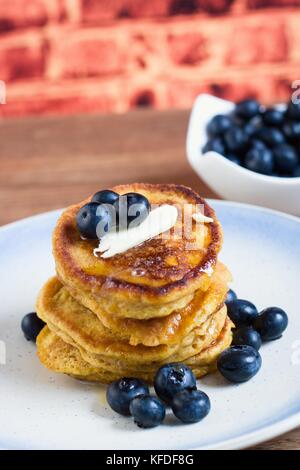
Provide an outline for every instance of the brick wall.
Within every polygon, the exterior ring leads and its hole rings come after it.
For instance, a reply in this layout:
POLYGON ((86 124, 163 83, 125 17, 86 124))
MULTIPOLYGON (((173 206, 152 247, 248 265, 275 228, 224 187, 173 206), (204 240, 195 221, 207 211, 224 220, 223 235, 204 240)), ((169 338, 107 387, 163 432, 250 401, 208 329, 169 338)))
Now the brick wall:
POLYGON ((253 95, 266 103, 289 98, 291 81, 300 79, 300 0, 0 0, 0 80, 6 81, 7 105, 0 105, 0 115, 5 116, 17 116, 29 114, 63 114, 87 112, 125 112, 135 107, 146 106, 162 109, 190 107, 195 96, 201 92, 208 92, 233 100, 253 95))

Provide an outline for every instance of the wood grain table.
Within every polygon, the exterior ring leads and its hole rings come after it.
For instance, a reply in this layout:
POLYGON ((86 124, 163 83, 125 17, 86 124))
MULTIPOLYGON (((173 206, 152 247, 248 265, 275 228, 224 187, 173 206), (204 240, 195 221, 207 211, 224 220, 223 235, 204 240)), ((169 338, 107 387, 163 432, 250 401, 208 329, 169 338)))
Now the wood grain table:
MULTIPOLYGON (((82 199, 100 189, 127 182, 180 183, 191 186, 205 197, 217 197, 196 175, 187 164, 185 153, 185 138, 189 112, 185 111, 158 112, 141 110, 123 116, 113 115, 106 116, 96 115, 54 118, 35 118, 4 120, 0 121, 0 225, 34 214, 66 206, 82 199)), ((300 428, 254 448, 256 449, 300 449, 300 428)))

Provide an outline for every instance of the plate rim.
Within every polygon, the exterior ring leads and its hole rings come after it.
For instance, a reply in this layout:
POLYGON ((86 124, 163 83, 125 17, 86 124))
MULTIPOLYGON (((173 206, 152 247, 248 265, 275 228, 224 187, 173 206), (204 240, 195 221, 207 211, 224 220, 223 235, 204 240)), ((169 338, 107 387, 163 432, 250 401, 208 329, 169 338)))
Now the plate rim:
MULTIPOLYGON (((300 426, 300 411, 288 415, 287 417, 280 419, 274 423, 263 425, 256 430, 245 433, 239 436, 217 442, 205 446, 193 446, 187 448, 190 450, 218 450, 241 449, 255 445, 277 437, 300 426)), ((208 204, 230 207, 243 208, 268 215, 272 215, 295 222, 300 225, 300 217, 280 211, 246 203, 211 198, 207 198, 208 204)), ((56 215, 58 216, 65 208, 59 208, 29 216, 9 223, 4 225, 0 226, 0 234, 10 230, 35 221, 41 219, 50 217, 56 215)), ((4 450, 8 448, 0 444, 0 450, 4 450)))

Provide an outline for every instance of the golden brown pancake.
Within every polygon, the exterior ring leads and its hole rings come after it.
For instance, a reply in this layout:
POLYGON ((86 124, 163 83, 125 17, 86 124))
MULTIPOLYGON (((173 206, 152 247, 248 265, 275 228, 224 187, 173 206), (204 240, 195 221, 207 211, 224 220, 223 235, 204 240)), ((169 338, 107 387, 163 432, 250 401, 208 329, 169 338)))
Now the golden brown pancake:
POLYGON ((186 335, 178 338, 178 342, 171 345, 160 345, 152 347, 141 345, 132 346, 125 341, 120 340, 117 336, 104 326, 97 316, 76 301, 57 278, 51 278, 46 284, 40 293, 37 304, 37 313, 48 325, 50 329, 68 343, 78 348, 85 359, 93 365, 111 368, 121 364, 145 367, 149 364, 158 363, 165 360, 178 361, 198 352, 216 339, 224 325, 226 317, 226 306, 213 313, 206 320, 198 324, 186 335))
MULTIPOLYGON (((118 368, 117 370, 104 370, 100 368, 93 367, 82 358, 78 349, 66 343, 45 326, 37 338, 38 356, 41 361, 48 369, 70 375, 78 379, 105 383, 109 383, 124 376, 134 376, 145 380, 152 384, 156 370, 150 371, 145 371, 141 369, 134 372, 118 368)), ((216 369, 216 361, 221 352, 230 345, 232 336, 231 331, 232 324, 228 318, 217 340, 199 354, 191 357, 185 361, 192 369, 196 377, 199 378, 208 373, 216 369)))
POLYGON ((88 298, 99 304, 106 312, 115 316, 142 319, 167 316, 174 310, 182 308, 190 302, 196 290, 207 290, 211 282, 211 273, 215 269, 217 258, 222 242, 222 231, 213 209, 194 191, 184 186, 176 185, 157 185, 135 184, 118 186, 112 189, 120 194, 137 191, 147 197, 151 204, 172 204, 177 206, 179 213, 176 227, 171 230, 171 236, 168 240, 160 236, 154 238, 121 254, 106 259, 94 256, 93 251, 98 244, 94 241, 82 240, 76 225, 76 214, 86 201, 68 208, 59 219, 53 235, 53 249, 56 265, 57 273, 62 283, 83 300, 88 298), (197 225, 194 220, 189 228, 179 215, 185 204, 191 204, 195 213, 201 206, 205 215, 214 219, 213 223, 197 225), (178 231, 183 231, 183 236, 179 236, 178 231), (193 249, 189 248, 193 242, 193 249))

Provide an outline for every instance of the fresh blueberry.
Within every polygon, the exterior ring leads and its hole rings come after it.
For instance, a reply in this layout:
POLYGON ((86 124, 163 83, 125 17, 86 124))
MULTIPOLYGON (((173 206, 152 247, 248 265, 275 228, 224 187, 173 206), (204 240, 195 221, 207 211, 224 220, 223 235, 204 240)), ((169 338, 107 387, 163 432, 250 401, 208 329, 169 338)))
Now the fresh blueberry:
POLYGON ((272 109, 267 109, 262 115, 262 117, 263 121, 266 126, 279 127, 283 124, 284 120, 285 114, 284 112, 277 109, 274 109, 270 108, 272 109))
POLYGON ((286 122, 283 126, 283 130, 285 137, 286 135, 287 140, 292 142, 299 141, 300 137, 300 122, 290 121, 292 122, 286 122))
POLYGON ((151 428, 157 426, 161 424, 165 417, 165 405, 157 398, 153 396, 147 395, 143 395, 135 398, 131 401, 129 406, 130 412, 133 417, 135 422, 139 427, 144 428, 151 428))
POLYGON ((21 328, 23 332, 25 337, 28 341, 32 341, 35 342, 38 335, 45 325, 44 321, 39 318, 35 312, 31 312, 33 313, 29 313, 23 317, 21 324, 21 328))
POLYGON ((233 340, 232 344, 235 345, 246 345, 251 346, 257 350, 257 351, 260 349, 262 342, 260 335, 253 327, 249 326, 245 326, 235 330, 233 333, 233 340))
POLYGON ((256 100, 252 99, 246 99, 237 103, 235 107, 235 114, 243 119, 247 120, 252 118, 260 113, 260 105, 256 100))
POLYGON ((264 149, 252 148, 246 154, 244 162, 244 166, 248 169, 255 172, 268 175, 272 174, 274 164, 274 160, 272 152, 268 149, 264 149))
POLYGON ((185 423, 193 423, 197 422, 201 420, 208 415, 211 407, 210 400, 208 396, 203 391, 187 389, 180 392, 175 395, 171 403, 172 410, 175 416, 180 420, 185 423))
POLYGON ((106 394, 107 401, 111 408, 118 413, 126 416, 130 415, 130 411, 129 407, 131 400, 141 395, 149 395, 149 389, 145 382, 141 380, 134 378, 122 378, 113 382, 108 386, 106 394))
POLYGON ((261 150, 265 150, 267 148, 266 144, 262 141, 258 139, 254 138, 256 139, 252 139, 250 143, 252 149, 253 148, 261 150))
POLYGON ((270 307, 263 310, 255 321, 254 323, 254 327, 260 334, 263 341, 267 341, 274 340, 281 337, 282 334, 287 327, 288 323, 288 317, 285 311, 280 308, 276 307, 270 307))
POLYGON ((287 108, 287 116, 291 119, 300 120, 300 103, 297 104, 290 102, 287 108))
POLYGON ((151 206, 147 198, 141 194, 137 193, 128 193, 119 197, 119 198, 115 206, 116 207, 118 220, 119 228, 135 227, 141 224, 149 215, 151 206))
POLYGON ((207 127, 207 132, 208 130, 209 135, 214 136, 220 135, 224 133, 225 131, 229 129, 232 124, 232 122, 231 118, 227 115, 217 115, 212 118, 207 127))
POLYGON ((282 144, 274 148, 274 157, 275 167, 278 172, 286 174, 292 174, 296 168, 298 164, 298 156, 294 148, 287 144, 282 144))
POLYGON ((235 155, 231 154, 227 155, 226 154, 226 159, 238 165, 242 164, 241 163, 241 161, 239 157, 235 155))
POLYGON ((247 326, 251 325, 258 316, 258 311, 254 304, 246 300, 240 299, 235 299, 227 303, 227 308, 228 314, 230 318, 237 328, 241 326, 247 326))
POLYGON ((109 190, 103 190, 94 194, 94 196, 92 198, 91 202, 95 202, 99 204, 105 204, 112 205, 118 200, 119 196, 116 192, 109 190))
POLYGON ((298 165, 294 171, 292 176, 295 177, 300 177, 300 165, 298 165))
POLYGON ((243 130, 248 137, 251 137, 256 133, 257 129, 257 125, 256 125, 250 121, 251 122, 247 122, 243 127, 243 130))
POLYGON ((272 147, 279 145, 285 142, 285 138, 283 134, 279 129, 271 127, 263 127, 259 129, 258 129, 256 133, 256 137, 260 140, 261 140, 266 144, 272 147))
POLYGON ((86 204, 78 211, 77 216, 77 226, 80 233, 83 238, 88 239, 92 239, 101 238, 105 234, 109 232, 113 224, 113 217, 108 205, 101 205, 95 202, 91 202, 86 204))
POLYGON ((171 363, 162 366, 157 372, 154 381, 154 387, 155 391, 159 397, 166 403, 170 403, 176 393, 189 388, 196 388, 196 380, 194 375, 191 369, 184 364, 180 363, 171 363))
POLYGON ((217 365, 219 371, 229 382, 240 383, 245 382, 252 378, 260 369, 262 361, 259 352, 251 346, 245 345, 234 345, 223 351, 218 358, 217 365))
POLYGON ((216 137, 207 141, 207 142, 203 148, 202 151, 204 153, 211 151, 217 152, 218 153, 222 155, 225 153, 225 147, 223 142, 221 138, 216 137))
POLYGON ((237 299, 237 294, 231 289, 230 289, 227 294, 226 300, 226 304, 228 302, 230 302, 237 299))
POLYGON ((224 138, 225 144, 229 152, 232 153, 239 152, 243 150, 247 144, 248 138, 246 134, 241 128, 236 126, 232 126, 224 135, 224 138))

